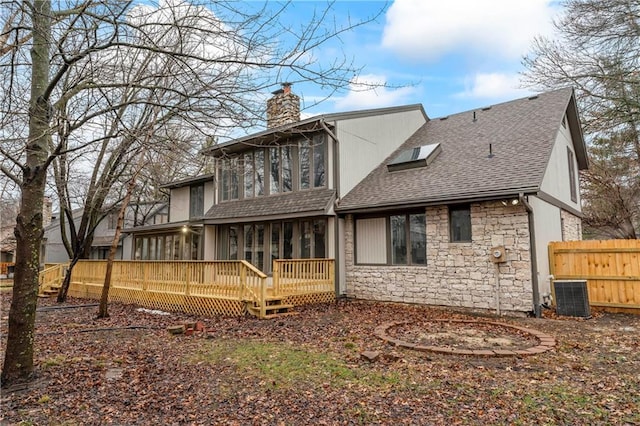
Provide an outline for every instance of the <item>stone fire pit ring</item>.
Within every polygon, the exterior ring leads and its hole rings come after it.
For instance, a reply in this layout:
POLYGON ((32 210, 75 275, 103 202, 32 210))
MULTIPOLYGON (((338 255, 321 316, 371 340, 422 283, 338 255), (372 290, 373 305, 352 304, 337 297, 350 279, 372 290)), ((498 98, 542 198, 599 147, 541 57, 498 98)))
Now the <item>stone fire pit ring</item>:
POLYGON ((406 325, 415 323, 417 321, 393 321, 384 323, 377 327, 374 331, 375 336, 393 345, 419 351, 456 355, 465 355, 489 357, 526 356, 540 354, 549 351, 555 346, 556 342, 555 338, 545 333, 536 330, 494 321, 454 319, 431 319, 424 321, 436 323, 438 322, 449 323, 474 324, 487 325, 510 329, 533 336, 537 339, 538 344, 533 346, 522 349, 514 349, 510 350, 502 349, 471 349, 465 348, 461 349, 444 346, 426 345, 417 344, 399 339, 390 335, 388 330, 401 325, 406 325))

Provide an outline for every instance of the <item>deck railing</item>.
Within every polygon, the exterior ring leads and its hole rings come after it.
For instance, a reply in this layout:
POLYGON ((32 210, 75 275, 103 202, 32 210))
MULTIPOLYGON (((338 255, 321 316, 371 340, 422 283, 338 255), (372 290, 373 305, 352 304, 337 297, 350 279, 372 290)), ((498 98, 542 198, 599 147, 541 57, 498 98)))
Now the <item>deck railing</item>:
MULTIPOLYGON (((333 260, 317 259, 276 261, 273 278, 270 284, 266 275, 246 261, 114 261, 113 266, 109 299, 126 303, 133 303, 156 309, 177 310, 200 314, 215 314, 240 315, 247 311, 247 302, 264 309, 267 299, 280 295, 284 297, 321 293, 326 300, 329 293, 333 298, 333 260)), ((69 296, 100 299, 106 271, 106 261, 84 260, 78 262, 73 269, 69 296)), ((317 298, 295 299, 299 303, 309 303, 321 299, 317 298)))
POLYGON ((53 287, 59 287, 61 284, 64 277, 65 272, 66 264, 55 264, 47 267, 39 273, 39 293, 41 293, 45 290, 49 289, 53 287))
POLYGON ((287 259, 285 260, 274 260, 273 267, 273 281, 274 293, 281 294, 291 295, 315 292, 330 292, 334 291, 334 259, 287 259))

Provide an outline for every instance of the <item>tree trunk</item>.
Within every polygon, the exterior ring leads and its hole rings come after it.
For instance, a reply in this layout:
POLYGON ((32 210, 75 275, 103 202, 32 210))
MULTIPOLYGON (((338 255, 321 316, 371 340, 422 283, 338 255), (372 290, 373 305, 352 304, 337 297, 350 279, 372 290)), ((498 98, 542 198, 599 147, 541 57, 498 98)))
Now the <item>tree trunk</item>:
POLYGON ((68 267, 64 278, 62 282, 60 290, 58 292, 57 299, 57 303, 65 303, 67 295, 71 280, 72 274, 73 269, 77 263, 80 259, 78 253, 75 253, 73 258, 70 263, 68 267))
POLYGON ((127 191, 118 215, 114 237, 110 249, 108 257, 104 283, 102 291, 98 314, 98 318, 105 318, 109 317, 108 312, 108 296, 112 274, 113 264, 117 250, 118 244, 123 226, 127 207, 129 203, 134 189, 137 176, 142 167, 140 162, 136 171, 128 184, 127 191))
POLYGON ((13 295, 9 314, 7 343, 2 373, 0 380, 3 386, 10 383, 29 380, 33 372, 33 348, 40 262, 40 254, 43 232, 43 202, 48 154, 50 107, 48 96, 49 62, 49 43, 51 28, 51 6, 49 0, 34 0, 32 14, 33 31, 31 92, 26 164, 23 170, 21 190, 21 207, 17 218, 15 232, 17 243, 13 295))

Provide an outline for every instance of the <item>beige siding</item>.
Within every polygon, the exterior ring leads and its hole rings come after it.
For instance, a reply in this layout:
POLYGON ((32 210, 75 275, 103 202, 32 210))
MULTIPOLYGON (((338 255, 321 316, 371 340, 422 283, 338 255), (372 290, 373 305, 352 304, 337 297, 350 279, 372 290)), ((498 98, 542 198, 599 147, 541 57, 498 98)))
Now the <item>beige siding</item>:
POLYGON ((568 119, 567 122, 567 127, 559 126, 559 131, 545 173, 541 187, 542 191, 552 196, 579 211, 581 211, 578 171, 578 166, 571 136, 569 129, 568 119), (574 153, 573 157, 575 174, 574 178, 577 191, 577 202, 572 201, 571 198, 567 152, 567 147, 574 153))
POLYGON ((189 219, 189 208, 190 186, 176 188, 171 190, 170 201, 170 221, 172 222, 185 221, 189 219))
POLYGON ((213 206, 214 202, 214 183, 213 181, 209 181, 204 183, 204 213, 206 214, 209 209, 213 206))
POLYGON ((346 195, 353 188, 410 136, 426 121, 422 113, 419 109, 387 115, 346 120, 338 122, 337 135, 339 142, 339 164, 340 172, 338 193, 339 197, 346 195))
POLYGON ((561 209, 535 197, 529 197, 529 202, 534 210, 534 222, 536 238, 536 249, 538 276, 538 287, 542 296, 550 294, 550 279, 548 253, 548 244, 552 241, 562 241, 561 209))
POLYGON ((372 218, 370 219, 360 219, 356 221, 356 231, 357 263, 380 264, 387 264, 386 252, 387 248, 386 231, 386 222, 385 218, 372 218))

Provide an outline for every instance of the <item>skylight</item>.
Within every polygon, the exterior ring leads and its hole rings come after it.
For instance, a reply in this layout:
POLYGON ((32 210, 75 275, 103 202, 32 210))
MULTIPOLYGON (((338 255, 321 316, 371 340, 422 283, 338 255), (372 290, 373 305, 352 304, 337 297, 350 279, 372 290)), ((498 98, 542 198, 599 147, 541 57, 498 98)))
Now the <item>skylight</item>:
POLYGON ((397 154, 387 166, 389 171, 401 170, 426 166, 432 162, 442 150, 440 144, 433 144, 425 145, 401 151, 399 154, 397 154))

